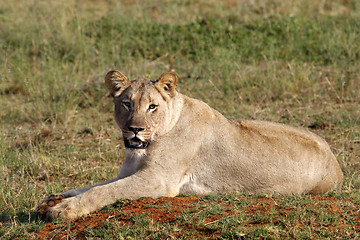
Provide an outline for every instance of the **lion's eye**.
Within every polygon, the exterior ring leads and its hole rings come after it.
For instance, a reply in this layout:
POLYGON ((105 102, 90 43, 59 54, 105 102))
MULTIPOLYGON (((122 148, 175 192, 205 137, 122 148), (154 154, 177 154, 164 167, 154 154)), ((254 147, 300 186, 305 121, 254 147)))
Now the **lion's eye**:
POLYGON ((152 104, 150 106, 149 104, 148 111, 154 111, 157 107, 159 105, 152 104))
POLYGON ((127 101, 126 101, 122 102, 122 103, 125 109, 129 110, 130 108, 131 110, 131 103, 127 101))

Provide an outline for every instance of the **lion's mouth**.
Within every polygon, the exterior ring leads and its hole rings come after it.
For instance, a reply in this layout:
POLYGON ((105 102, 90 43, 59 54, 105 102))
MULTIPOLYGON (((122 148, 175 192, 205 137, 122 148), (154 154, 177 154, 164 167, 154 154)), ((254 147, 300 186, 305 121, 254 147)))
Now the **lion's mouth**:
POLYGON ((139 138, 135 137, 131 139, 128 139, 124 138, 125 147, 128 148, 144 149, 148 147, 150 143, 149 139, 148 141, 141 141, 139 138))

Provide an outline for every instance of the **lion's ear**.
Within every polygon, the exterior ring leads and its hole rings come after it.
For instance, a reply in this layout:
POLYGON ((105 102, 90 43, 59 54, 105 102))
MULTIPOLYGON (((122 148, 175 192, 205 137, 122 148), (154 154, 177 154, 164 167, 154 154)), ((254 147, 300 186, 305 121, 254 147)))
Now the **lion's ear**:
POLYGON ((171 97, 173 97, 175 94, 176 90, 176 86, 178 79, 177 75, 176 74, 171 72, 166 72, 168 73, 163 73, 157 81, 156 84, 166 91, 169 95, 171 97))
POLYGON ((105 80, 106 86, 110 92, 110 94, 114 97, 116 97, 120 95, 130 84, 130 82, 126 75, 119 71, 115 70, 108 72, 106 76, 105 75, 105 80))

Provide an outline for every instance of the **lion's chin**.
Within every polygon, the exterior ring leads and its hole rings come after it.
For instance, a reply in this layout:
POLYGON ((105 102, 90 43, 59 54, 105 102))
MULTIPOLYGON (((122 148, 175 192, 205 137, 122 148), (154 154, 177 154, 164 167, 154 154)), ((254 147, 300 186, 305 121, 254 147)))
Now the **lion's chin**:
POLYGON ((128 148, 141 149, 145 149, 149 146, 150 142, 149 140, 145 141, 142 141, 136 137, 135 137, 131 139, 128 139, 124 138, 125 147, 128 148))

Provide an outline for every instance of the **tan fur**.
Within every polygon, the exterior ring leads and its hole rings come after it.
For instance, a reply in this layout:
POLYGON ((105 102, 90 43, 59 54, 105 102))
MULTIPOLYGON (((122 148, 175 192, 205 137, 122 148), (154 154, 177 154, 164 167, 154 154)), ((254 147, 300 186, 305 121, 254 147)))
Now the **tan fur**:
POLYGON ((176 196, 180 193, 197 193, 202 194, 235 192, 297 194, 313 193, 317 194, 340 188, 343 176, 338 163, 326 142, 318 136, 308 131, 280 124, 261 121, 229 120, 203 102, 183 95, 176 91, 177 76, 172 73, 165 73, 156 81, 141 79, 130 82, 125 75, 117 71, 110 71, 105 78, 106 85, 114 99, 115 107, 115 119, 123 133, 127 146, 125 162, 118 177, 105 183, 81 189, 71 190, 59 195, 53 195, 43 201, 39 209, 48 219, 61 218, 75 218, 99 209, 120 199, 136 199, 142 197, 176 196), (54 199, 62 202, 54 206, 54 199))

